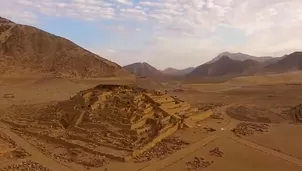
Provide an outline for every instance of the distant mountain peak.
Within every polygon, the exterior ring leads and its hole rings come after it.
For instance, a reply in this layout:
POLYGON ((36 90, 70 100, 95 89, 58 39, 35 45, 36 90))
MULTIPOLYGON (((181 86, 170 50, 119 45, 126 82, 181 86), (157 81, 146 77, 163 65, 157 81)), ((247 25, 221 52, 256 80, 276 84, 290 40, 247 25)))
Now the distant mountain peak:
POLYGON ((157 78, 161 78, 162 77, 162 73, 154 67, 148 63, 146 62, 137 62, 124 66, 123 68, 127 70, 127 71, 132 73, 136 75, 136 76, 143 77, 157 78))
POLYGON ((232 59, 228 56, 226 55, 224 55, 220 57, 221 58, 216 61, 229 60, 234 60, 232 59))
POLYGON ((183 69, 177 69, 170 67, 169 67, 165 69, 161 72, 167 75, 182 76, 186 75, 193 71, 195 68, 196 67, 190 67, 183 69))
POLYGON ((288 55, 282 56, 284 57, 279 58, 279 60, 266 66, 265 68, 270 72, 277 72, 277 73, 281 72, 285 72, 297 70, 302 70, 302 52, 296 51, 298 52, 294 52, 288 55))
POLYGON ((260 63, 254 60, 250 59, 242 61, 238 60, 235 60, 230 57, 226 55, 222 55, 224 56, 219 57, 216 61, 209 63, 204 64, 199 66, 188 75, 188 78, 193 79, 205 78, 214 77, 237 76, 250 73, 257 69, 259 67, 260 63))
POLYGON ((226 54, 226 56, 231 54, 235 54, 228 51, 226 51, 221 53, 217 56, 225 56, 226 54))
POLYGON ((149 63, 145 62, 136 62, 128 65, 136 65, 147 66, 151 66, 149 63))
POLYGON ((248 60, 249 59, 254 60, 260 62, 265 62, 269 60, 273 59, 273 57, 258 57, 246 54, 240 52, 234 53, 228 52, 230 51, 226 51, 221 53, 210 61, 206 63, 212 63, 218 60, 224 56, 228 56, 230 59, 240 61, 248 60))
MULTIPOLYGON (((235 54, 239 55, 237 54, 244 55, 248 55, 240 52, 233 53, 233 52, 226 51, 221 53, 217 56, 222 56, 227 55, 225 56, 232 55, 237 55, 235 54)), ((250 56, 250 55, 249 54, 249 56, 250 56)))
POLYGON ((167 70, 179 70, 171 67, 167 67, 169 68, 164 69, 164 71, 167 70))
POLYGON ((281 57, 274 58, 272 57, 255 57, 248 55, 241 56, 243 53, 236 53, 223 52, 213 60, 205 64, 199 66, 193 71, 187 75, 187 79, 192 80, 204 79, 205 80, 217 79, 219 80, 228 79, 239 76, 259 74, 276 73, 289 72, 291 71, 302 70, 302 52, 294 52, 288 55, 281 57))

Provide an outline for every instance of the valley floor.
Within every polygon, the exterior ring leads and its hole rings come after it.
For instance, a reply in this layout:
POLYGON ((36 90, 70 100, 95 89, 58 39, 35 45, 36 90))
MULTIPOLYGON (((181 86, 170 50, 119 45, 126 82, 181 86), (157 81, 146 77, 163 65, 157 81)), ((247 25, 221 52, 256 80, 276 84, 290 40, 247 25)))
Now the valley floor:
MULTIPOLYGON (((134 80, 123 79, 97 80, 71 80, 55 78, 25 79, 10 79, 6 78, 0 80, 0 170, 22 170, 22 167, 32 166, 32 170, 43 170, 78 171, 90 170, 97 171, 115 171, 119 170, 140 171, 182 171, 187 170, 192 171, 197 170, 213 171, 217 170, 272 171, 302 171, 302 139, 301 135, 302 127, 292 116, 285 112, 302 103, 302 84, 289 84, 285 83, 258 85, 254 84, 180 84, 170 83, 163 84, 139 79, 136 83, 144 87, 165 91, 171 96, 175 96, 202 110, 212 108, 216 117, 211 117, 201 122, 193 128, 186 128, 176 132, 174 136, 191 143, 190 144, 160 159, 153 156, 152 160, 141 162, 122 162, 110 161, 105 165, 97 167, 85 167, 74 164, 67 164, 47 155, 28 140, 14 131, 14 127, 3 120, 2 116, 8 111, 18 105, 45 103, 66 100, 73 96, 78 92, 92 87, 99 84, 135 84, 134 80)), ((159 149, 163 154, 165 149, 159 149)))

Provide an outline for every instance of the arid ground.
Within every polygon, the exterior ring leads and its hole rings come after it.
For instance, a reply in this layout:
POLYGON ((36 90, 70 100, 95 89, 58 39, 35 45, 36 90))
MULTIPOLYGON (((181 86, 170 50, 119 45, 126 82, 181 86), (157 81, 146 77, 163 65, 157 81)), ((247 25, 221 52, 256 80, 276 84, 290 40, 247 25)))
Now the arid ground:
POLYGON ((0 78, 0 170, 14 170, 19 171, 24 170, 81 171, 89 170, 98 171, 118 171, 122 170, 133 171, 197 171, 201 170, 208 171, 230 170, 235 171, 302 171, 302 139, 301 110, 298 105, 302 104, 302 83, 285 80, 257 82, 253 79, 246 78, 225 83, 215 84, 183 84, 176 82, 167 82, 163 83, 144 80, 135 80, 131 78, 122 78, 91 80, 72 80, 57 78, 0 78), (40 126, 30 120, 38 112, 40 117, 45 113, 39 113, 44 106, 51 106, 58 101, 68 100, 79 92, 93 87, 99 84, 137 84, 142 87, 157 90, 187 102, 201 111, 213 110, 213 114, 208 118, 199 122, 191 128, 183 128, 134 159, 125 162, 114 160, 87 150, 89 145, 96 143, 92 141, 85 145, 81 144, 84 140, 95 137, 92 133, 91 137, 79 137, 72 139, 64 139, 64 135, 71 133, 53 124, 54 130, 47 124, 51 120, 43 120, 44 124, 40 126), (47 139, 42 137, 55 134, 57 138, 47 139), (79 146, 69 146, 75 143, 79 146), (37 132, 30 135, 29 132, 37 132), (87 145, 87 149, 81 147, 87 145))

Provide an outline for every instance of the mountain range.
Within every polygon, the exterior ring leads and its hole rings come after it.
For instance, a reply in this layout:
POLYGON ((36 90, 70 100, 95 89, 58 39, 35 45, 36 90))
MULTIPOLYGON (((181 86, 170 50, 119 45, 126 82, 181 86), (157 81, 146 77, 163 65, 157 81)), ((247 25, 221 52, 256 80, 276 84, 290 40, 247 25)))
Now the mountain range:
POLYGON ((149 67, 141 67, 135 70, 132 68, 137 68, 139 63, 131 64, 124 68, 129 71, 135 74, 141 76, 153 78, 178 76, 184 78, 188 80, 212 79, 217 78, 229 79, 234 77, 248 75, 254 75, 272 73, 279 73, 293 71, 298 70, 302 70, 302 52, 295 52, 291 54, 280 57, 258 57, 245 54, 241 53, 237 53, 223 52, 214 58, 210 61, 195 68, 193 67, 187 68, 183 70, 180 70, 172 68, 168 68, 162 71, 158 70, 154 67, 149 64, 143 63, 149 67), (144 68, 150 68, 145 72, 144 68), (129 70, 129 67, 133 69, 129 70))
POLYGON ((174 76, 183 76, 188 74, 194 70, 196 68, 194 67, 190 67, 183 69, 177 69, 169 67, 170 68, 167 68, 163 70, 162 71, 163 74, 174 76))
POLYGON ((228 75, 233 76, 244 75, 248 75, 253 73, 257 70, 258 70, 261 64, 258 61, 249 59, 243 61, 231 59, 231 58, 227 56, 223 56, 216 61, 211 63, 207 63, 199 66, 197 68, 187 75, 187 77, 191 78, 210 77, 219 77, 228 75))
POLYGON ((191 67, 183 69, 168 68, 164 70, 159 70, 149 64, 145 62, 138 62, 136 63, 130 64, 123 67, 126 70, 131 73, 136 75, 137 77, 146 78, 146 77, 149 78, 153 79, 158 80, 173 78, 181 78, 185 76, 191 72, 196 68, 192 67, 191 67))
POLYGON ((290 54, 278 59, 277 61, 265 66, 265 70, 269 72, 275 72, 279 73, 293 71, 298 70, 302 70, 302 52, 295 52, 291 54, 290 54))
POLYGON ((23 76, 27 75, 34 76, 53 76, 77 78, 95 78, 107 76, 123 76, 133 73, 139 77, 146 77, 154 79, 158 79, 177 78, 199 80, 197 79, 222 77, 229 78, 245 75, 251 75, 271 73, 280 73, 298 70, 302 70, 302 52, 295 52, 291 54, 276 58, 272 57, 258 57, 241 53, 237 53, 223 52, 216 57, 209 61, 196 67, 192 67, 181 69, 168 68, 164 70, 159 70, 147 63, 135 63, 122 67, 115 63, 97 55, 92 53, 87 50, 64 38, 52 34, 31 26, 23 25, 18 24, 4 18, 0 17, 0 76, 23 76))
POLYGON ((142 63, 138 62, 139 63, 135 63, 128 65, 124 66, 123 68, 127 70, 129 72, 134 74, 139 77, 146 77, 154 79, 159 78, 161 78, 163 76, 161 72, 154 67, 149 64, 145 62, 142 63))
POLYGON ((267 62, 274 59, 274 57, 258 57, 242 53, 236 53, 224 52, 220 54, 219 55, 208 62, 206 63, 212 63, 216 61, 225 56, 229 57, 231 59, 240 61, 249 60, 254 60, 260 62, 267 62))
POLYGON ((109 76, 114 76, 127 74, 129 73, 117 64, 90 52, 80 47, 74 43, 64 38, 56 36, 31 26, 17 24, 0 16, 0 75, 24 75, 28 75, 32 76, 37 75, 41 75, 65 77, 90 78, 109 76))

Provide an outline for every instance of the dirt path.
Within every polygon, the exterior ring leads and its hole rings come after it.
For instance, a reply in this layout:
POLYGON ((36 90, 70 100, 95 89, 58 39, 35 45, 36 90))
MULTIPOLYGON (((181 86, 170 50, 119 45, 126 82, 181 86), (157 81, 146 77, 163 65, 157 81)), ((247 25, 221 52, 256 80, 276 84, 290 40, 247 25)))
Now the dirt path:
POLYGON ((212 91, 208 90, 199 90, 200 92, 209 93, 214 93, 228 91, 238 89, 244 87, 242 86, 232 86, 234 87, 220 89, 218 90, 210 90, 212 91))
POLYGON ((10 130, 1 124, 0 131, 5 134, 14 141, 18 146, 22 148, 33 156, 29 157, 34 161, 39 163, 45 167, 46 167, 54 171, 74 171, 74 169, 72 169, 61 164, 50 158, 46 156, 28 142, 10 130))
POLYGON ((220 138, 226 138, 232 134, 230 131, 232 128, 236 126, 237 122, 234 122, 232 119, 228 118, 230 120, 223 126, 224 130, 225 131, 220 130, 216 132, 213 134, 201 139, 194 143, 189 145, 189 146, 176 152, 164 159, 152 164, 138 170, 136 171, 159 171, 164 169, 172 165, 177 162, 178 162, 187 156, 195 152, 204 146, 220 138))
POLYGON ((276 151, 257 144, 238 137, 229 137, 230 139, 239 143, 255 149, 264 153, 269 154, 276 157, 284 160, 297 165, 301 167, 302 167, 302 160, 299 159, 289 155, 285 154, 281 152, 276 151))
POLYGON ((159 171, 164 169, 178 162, 187 156, 203 147, 204 146, 220 138, 228 138, 239 143, 254 149, 273 156, 286 161, 302 167, 302 160, 299 159, 289 155, 270 149, 254 143, 235 136, 231 131, 231 129, 235 127, 238 122, 232 119, 224 126, 224 130, 219 131, 190 145, 186 148, 176 152, 168 157, 164 159, 152 164, 138 170, 136 171, 159 171))
MULTIPOLYGON (((234 128, 239 122, 235 120, 228 117, 230 119, 230 123, 225 127, 225 131, 220 131, 222 132, 218 133, 220 136, 227 137, 232 140, 244 145, 252 148, 267 154, 269 154, 276 157, 284 160, 302 167, 302 160, 284 153, 280 152, 277 151, 263 146, 255 143, 233 135, 234 134, 230 132, 232 128, 234 128)), ((279 125, 281 124, 277 124, 275 125, 279 125)), ((253 123, 252 121, 251 123, 253 123)), ((274 125, 273 123, 272 125, 274 125)))
POLYGON ((218 139, 219 137, 214 134, 214 135, 209 136, 198 141, 190 145, 186 148, 180 150, 176 152, 164 159, 152 164, 138 170, 136 171, 158 171, 162 170, 167 167, 181 160, 188 155, 196 151, 206 145, 218 139))

